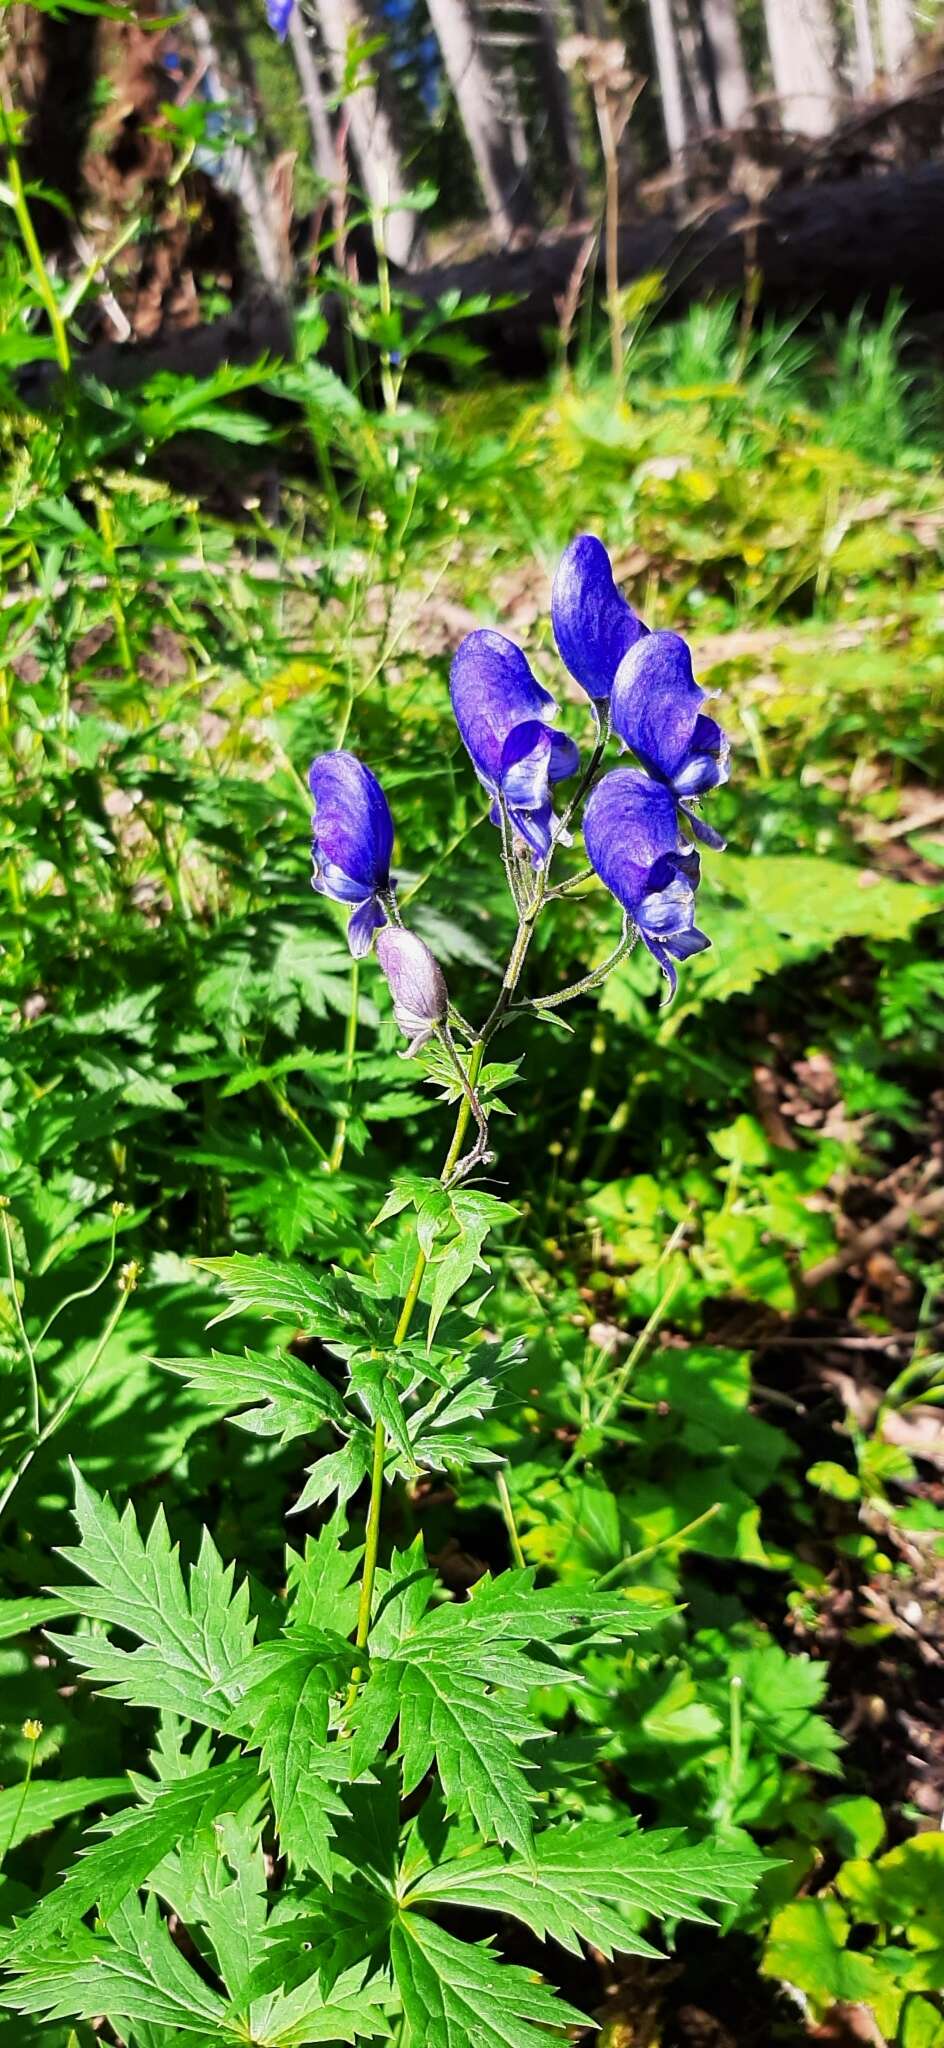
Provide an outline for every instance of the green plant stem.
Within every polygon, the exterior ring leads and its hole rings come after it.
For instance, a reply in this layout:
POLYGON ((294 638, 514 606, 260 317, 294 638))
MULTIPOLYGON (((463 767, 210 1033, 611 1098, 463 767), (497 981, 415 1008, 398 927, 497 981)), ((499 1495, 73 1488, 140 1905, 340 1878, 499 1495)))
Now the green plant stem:
POLYGON ((526 1562, 517 1528, 506 1474, 503 1467, 499 1467, 496 1479, 497 1490, 514 1562, 519 1569, 525 1569, 526 1562))
POLYGON ((270 1078, 265 1078, 261 1084, 280 1112, 300 1133, 317 1154, 323 1165, 328 1165, 328 1155, 323 1145, 304 1119, 295 1108, 282 1088, 270 1078))
POLYGON ((358 1018, 359 980, 360 962, 354 958, 351 963, 350 1008, 346 1025, 344 1047, 344 1080, 345 1096, 344 1107, 338 1117, 329 1162, 330 1171, 334 1173, 339 1171, 342 1166, 350 1117, 358 1018))
POLYGON ((721 1828, 730 1827, 741 1779, 743 1752, 742 1707, 743 1681, 739 1674, 733 1674, 730 1680, 729 1694, 730 1729, 729 1736, 729 1762, 728 1779, 718 1814, 721 1828))
POLYGON ((64 375, 70 375, 72 367, 71 350, 65 325, 35 231, 22 178, 15 144, 4 109, 0 105, 0 129, 7 154, 6 175, 12 198, 12 208, 30 264, 37 292, 48 316, 58 364, 64 375))
POLYGON ((634 926, 626 920, 620 940, 613 951, 599 967, 583 978, 548 996, 532 998, 522 1006, 542 1013, 554 1009, 579 996, 591 992, 602 985, 611 972, 634 947, 637 934, 634 926))
POLYGON ((29 1791, 39 1738, 38 1733, 32 1739, 19 1799, 5 1846, 0 1855, 0 1872, 16 1839, 17 1831, 29 1791))
POLYGON ((115 536, 110 506, 103 496, 96 494, 96 517, 109 575, 109 597, 120 660, 129 684, 135 683, 136 674, 123 600, 121 594, 115 536))
POLYGON ((580 1093, 576 1118, 563 1160, 564 1175, 571 1178, 577 1170, 590 1117, 596 1100, 598 1080, 607 1049, 608 1042, 606 1024, 598 1012, 591 1039, 589 1064, 587 1078, 580 1093))
POLYGON ((679 1548, 693 1533, 713 1520, 721 1510, 722 1503, 716 1502, 683 1527, 662 1539, 625 1556, 598 1579, 596 1588, 603 1589, 611 1585, 622 1572, 632 1570, 649 1561, 656 1555, 679 1548))
POLYGON ((118 1224, 124 1205, 115 1203, 112 1209, 112 1228, 107 1262, 103 1271, 90 1285, 64 1297, 51 1312, 39 1333, 37 1340, 37 1348, 43 1343, 61 1314, 78 1301, 92 1297, 107 1281, 114 1264, 118 1224))
POLYGON ((59 1405, 36 1435, 35 1440, 22 1455, 0 1498, 0 1517, 4 1513, 19 1484, 42 1445, 57 1432, 71 1410, 98 1364, 123 1314, 129 1298, 136 1284, 138 1268, 133 1262, 123 1272, 117 1301, 91 1357, 59 1405))
MULTIPOLYGON (((371 1488, 365 1539, 365 1551, 359 1599, 355 1646, 356 1651, 365 1650, 370 1627, 379 1542, 386 1439, 385 1425, 379 1420, 374 1424, 371 1488)), ((458 1160, 472 1113, 471 1102, 485 1049, 483 1039, 479 1038, 472 1049, 468 1072, 470 1095, 462 1094, 453 1136, 440 1176, 441 1183, 446 1184, 458 1160)), ((420 1293, 427 1264, 425 1251, 418 1249, 393 1338, 393 1348, 397 1349, 405 1340, 420 1293)), ((345 1703, 345 1715, 349 1714, 356 1697, 363 1670, 354 1666, 345 1703)))
MULTIPOLYGON (((621 1402, 632 1373, 664 1318, 681 1283, 681 1276, 674 1276, 669 1282, 632 1346, 624 1364, 615 1376, 596 1417, 590 1426, 595 1432, 604 1429, 610 1416, 621 1402)), ((558 1474, 561 1479, 568 1475, 584 1454, 578 1442, 558 1474)), ((667 1251, 674 1248, 671 1239, 667 1251)))
MULTIPOLYGON (((465 1088, 459 1105, 453 1137, 439 1178, 446 1186, 459 1160, 476 1101, 476 1087, 487 1043, 502 1022, 512 1002, 533 935, 536 920, 546 896, 546 869, 539 881, 532 901, 520 912, 518 928, 498 998, 471 1048, 465 1088)), ((371 1485, 355 1644, 356 1651, 364 1651, 369 1635, 379 1540, 386 1437, 383 1425, 379 1420, 374 1427, 371 1485)), ((396 1350, 406 1337, 419 1296, 427 1264, 426 1253, 419 1247, 392 1342, 396 1350)), ((346 1699, 345 1714, 349 1713, 355 1700, 362 1668, 354 1666, 346 1699)), ((649 1325, 638 1342, 643 1344, 648 1334, 649 1325)))
POLYGON ((0 1213, 5 1245, 6 1262, 13 1307, 29 1372, 32 1434, 38 1438, 40 1429, 40 1392, 35 1355, 27 1332, 18 1294, 9 1211, 6 1206, 1 1206, 0 1213))

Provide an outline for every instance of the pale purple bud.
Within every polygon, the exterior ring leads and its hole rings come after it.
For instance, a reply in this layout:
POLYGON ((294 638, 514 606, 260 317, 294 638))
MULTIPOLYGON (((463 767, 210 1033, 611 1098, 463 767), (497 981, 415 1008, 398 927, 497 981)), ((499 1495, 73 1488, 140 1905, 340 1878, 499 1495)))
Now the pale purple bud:
POLYGON ((432 952, 415 933, 397 926, 387 925, 377 934, 376 945, 377 956, 391 991, 396 1022, 409 1040, 408 1056, 415 1054, 429 1040, 435 1026, 445 1023, 448 1009, 448 992, 443 974, 432 952))

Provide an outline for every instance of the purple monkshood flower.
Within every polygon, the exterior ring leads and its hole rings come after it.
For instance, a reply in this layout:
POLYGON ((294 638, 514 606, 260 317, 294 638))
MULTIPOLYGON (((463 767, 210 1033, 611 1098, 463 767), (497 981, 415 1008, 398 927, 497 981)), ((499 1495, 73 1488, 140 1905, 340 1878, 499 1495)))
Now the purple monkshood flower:
POLYGON ((695 893, 699 877, 699 856, 680 833, 672 790, 637 768, 619 767, 604 776, 587 801, 583 824, 586 852, 595 871, 632 920, 667 981, 670 1000, 678 987, 674 963, 705 950, 711 942, 694 925, 695 893))
POLYGON ((386 797, 374 774, 348 751, 333 751, 318 756, 311 764, 308 780, 315 803, 312 846, 312 888, 335 901, 355 906, 348 927, 348 942, 355 959, 368 952, 374 932, 388 921, 382 900, 391 890, 390 867, 395 830, 386 797))
POLYGON ((691 654, 684 640, 672 631, 656 631, 639 641, 623 658, 615 676, 610 703, 613 729, 632 751, 644 769, 672 791, 680 811, 696 837, 715 849, 723 849, 724 839, 692 811, 692 802, 727 780, 729 747, 718 723, 700 710, 707 693, 695 682, 691 654))
POLYGON ((552 628, 561 658, 573 677, 595 701, 608 698, 617 670, 626 654, 647 636, 648 630, 616 586, 608 553, 600 540, 592 534, 577 535, 563 554, 554 579, 551 603, 552 628))
POLYGON ((431 1037, 435 1027, 445 1022, 449 1003, 447 986, 441 968, 429 948, 419 936, 408 929, 388 924, 379 934, 376 943, 377 956, 391 991, 396 1022, 409 1041, 406 1057, 414 1056, 431 1037))
POLYGON ((546 857, 552 841, 553 815, 550 786, 574 773, 579 765, 579 751, 570 737, 547 723, 556 708, 553 698, 536 680, 522 651, 510 640, 495 631, 477 630, 466 636, 453 659, 450 678, 451 699, 459 731, 482 785, 493 799, 491 822, 500 824, 502 802, 515 830, 531 849, 536 866, 546 857))
POLYGON ((266 0, 266 13, 268 24, 280 42, 284 41, 288 31, 294 0, 266 0))

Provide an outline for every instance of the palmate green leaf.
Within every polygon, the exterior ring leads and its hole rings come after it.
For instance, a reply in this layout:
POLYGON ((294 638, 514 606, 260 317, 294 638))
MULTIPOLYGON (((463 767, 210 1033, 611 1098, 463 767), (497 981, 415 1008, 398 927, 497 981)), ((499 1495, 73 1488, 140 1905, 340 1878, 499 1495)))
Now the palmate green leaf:
POLYGON ((501 1962, 490 1947, 467 1945, 424 1916, 404 1911, 394 1926, 391 1939, 392 1964, 405 2015, 404 2048, 548 2048, 548 2027, 559 2040, 563 2027, 590 2023, 585 2016, 561 2000, 524 1969, 501 1962))
POLYGON ((340 1636, 297 1626, 277 1641, 256 1646, 246 1668, 246 1684, 234 1721, 234 1731, 260 1747, 264 1766, 270 1780, 277 1827, 283 1851, 298 1869, 313 1868, 327 1885, 331 1882, 330 1844, 333 1833, 331 1818, 346 1812, 328 1776, 332 1758, 328 1747, 329 1697, 347 1675, 353 1660, 351 1646, 340 1636))
POLYGON ((88 1847, 70 1868, 61 1886, 43 1899, 3 1947, 15 1959, 31 1956, 66 1928, 75 1927, 94 1904, 107 1919, 133 1889, 142 1884, 180 1841, 196 1833, 223 1812, 235 1812, 260 1795, 254 1763, 237 1759, 159 1787, 148 1803, 129 1808, 98 1827, 96 1834, 107 1828, 107 1837, 88 1847))
POLYGON ((225 1566, 206 1530, 186 1587, 176 1545, 172 1545, 161 1508, 144 1543, 129 1504, 121 1518, 107 1495, 100 1496, 75 1472, 76 1514, 82 1542, 61 1552, 93 1583, 61 1590, 74 1611, 122 1629, 139 1639, 140 1647, 131 1653, 117 1648, 104 1637, 86 1633, 66 1637, 51 1633, 51 1641, 112 1695, 141 1706, 170 1710, 197 1724, 224 1727, 235 1696, 231 1680, 252 1649, 255 1625, 248 1614, 248 1588, 245 1583, 233 1591, 234 1566, 225 1566))
POLYGON ((257 1829, 249 1829, 233 1815, 223 1815, 214 1827, 214 1856, 204 1856, 197 1867, 192 1850, 183 1848, 153 1876, 153 1888, 177 1912, 186 1926, 202 1925, 209 1937, 220 1973, 231 2000, 244 2003, 263 1943, 267 1916, 267 1879, 264 1853, 257 1829))
POLYGON ((239 1427, 259 1436, 276 1438, 282 1446, 299 1437, 311 1436, 327 1420, 346 1431, 349 1419, 338 1392, 312 1368, 282 1351, 265 1355, 247 1350, 242 1357, 213 1352, 206 1358, 157 1358, 151 1362, 185 1380, 187 1385, 221 1408, 239 1427))
POLYGON ((351 1390, 358 1395, 372 1422, 382 1422, 388 1439, 394 1444, 404 1460, 408 1474, 414 1477, 418 1470, 401 1396, 401 1376, 388 1358, 371 1352, 352 1355, 349 1361, 351 1390))
POLYGON ((734 1649, 719 1631, 700 1631, 694 1640, 695 1657, 700 1659, 706 1649, 713 1651, 715 1668, 702 1683, 704 1694, 723 1719, 732 1676, 740 1680, 744 1718, 762 1731, 764 1743, 779 1755, 794 1757, 822 1774, 839 1775, 838 1753, 843 1747, 843 1738, 821 1712, 828 1689, 828 1665, 803 1653, 788 1654, 775 1642, 764 1643, 748 1650, 734 1649))
POLYGON ((486 1849, 424 1873, 411 1888, 405 1904, 434 1901, 513 1915, 546 1939, 549 1935, 572 1953, 579 1953, 581 1941, 592 1943, 610 1958, 616 1950, 653 1957, 659 1954, 632 1924, 638 1915, 706 1921, 700 1903, 739 1904, 749 1897, 765 1866, 758 1852, 686 1845, 675 1831, 636 1834, 628 1824, 587 1822, 553 1827, 538 1835, 528 1858, 505 1856, 500 1849, 486 1849))
POLYGON ((343 1508, 339 1508, 316 1536, 307 1538, 304 1553, 286 1552, 286 1573, 290 1599, 288 1627, 313 1628, 329 1622, 336 1633, 346 1638, 353 1629, 358 1607, 359 1587, 351 1583, 358 1571, 364 1546, 344 1547, 348 1527, 343 1508))
POLYGON ((205 2037, 221 2025, 227 2011, 224 2002, 198 1975, 173 1942, 153 1896, 143 1903, 130 1896, 108 1916, 106 1932, 94 1937, 77 1928, 64 1951, 61 1944, 33 1950, 18 1966, 17 1980, 0 1993, 0 2004, 24 2014, 41 2015, 48 2019, 91 2019, 103 2015, 115 2023, 138 2021, 172 2028, 181 2034, 205 2037))
POLYGON ((535 1588, 533 1569, 508 1570, 494 1578, 487 1574, 473 1586, 468 1601, 439 1607, 428 1618, 429 1633, 448 1637, 458 1630, 474 1634, 492 1644, 540 1644, 551 1646, 571 1640, 622 1640, 662 1624, 666 1612, 618 1593, 599 1593, 591 1586, 553 1586, 535 1588))
POLYGON ((343 1972, 329 1988, 324 1986, 319 1973, 288 1991, 280 1991, 253 2002, 250 2008, 251 2040, 261 2048, 302 2048, 302 2044, 325 2042, 352 2044, 359 2040, 390 2038, 391 2028, 386 2014, 396 2005, 386 1976, 375 1975, 367 1980, 368 1964, 362 1961, 343 1972))
POLYGON ((529 1693, 548 1678, 579 1685, 563 1658, 564 1645, 606 1636, 620 1639, 651 1621, 645 1609, 632 1608, 620 1597, 553 1587, 535 1590, 532 1571, 513 1571, 479 1582, 469 1600, 440 1607, 410 1622, 390 1653, 389 1634, 395 1594, 384 1611, 384 1632, 371 1647, 371 1666, 353 1715, 352 1770, 355 1775, 371 1763, 399 1718, 404 1794, 410 1794, 436 1761, 448 1812, 471 1811, 481 1832, 528 1855, 532 1839, 531 1795, 526 1776, 533 1763, 523 1751, 550 1731, 526 1712, 529 1693), (542 1657, 527 1654, 540 1645, 542 1657))
POLYGON ((237 1253, 230 1256, 195 1260, 194 1264, 215 1278, 229 1298, 230 1306, 219 1311, 213 1322, 218 1323, 244 1311, 252 1311, 284 1323, 294 1323, 320 1331, 321 1320, 332 1306, 330 1286, 300 1265, 289 1266, 263 1257, 251 1257, 237 1253))
POLYGON ((6 1854, 20 1843, 46 1830, 62 1819, 83 1811, 90 1806, 127 1798, 129 1787, 127 1779, 115 1777, 90 1778, 79 1777, 53 1783, 33 1778, 24 1796, 23 1784, 14 1784, 0 1792, 0 1842, 6 1854))
POLYGON ((888 1985, 878 1962, 870 1955, 846 1949, 852 1929, 850 1919, 838 1900, 826 1897, 795 1900, 774 1915, 761 1964, 762 1973, 784 1981, 807 1994, 817 2012, 825 2012, 836 2003, 874 2002, 888 1985))
MULTIPOLYGON (((713 856, 706 863, 705 893, 711 897, 709 925, 714 939, 714 949, 691 968, 687 993, 662 1030, 673 1037, 686 1016, 709 998, 719 999, 748 990, 764 977, 787 965, 832 948, 847 936, 896 940, 940 905, 940 891, 896 880, 819 854, 763 854, 745 857, 729 854, 716 864, 713 856)), ((627 980, 626 968, 617 970, 604 998, 604 1007, 619 1009, 619 985, 627 980)))
POLYGON ((411 1206, 416 1210, 416 1238, 428 1261, 432 1281, 427 1344, 430 1348, 447 1305, 478 1268, 487 1274, 489 1269, 480 1252, 490 1230, 518 1215, 514 1206, 480 1189, 444 1189, 439 1181, 415 1175, 401 1177, 376 1218, 378 1225, 411 1206))
POLYGON ((357 1424, 345 1445, 318 1458, 307 1470, 305 1488, 288 1512, 299 1513, 314 1505, 321 1505, 336 1493, 340 1507, 344 1506, 367 1477, 371 1464, 371 1433, 367 1427, 357 1424))
POLYGON ((32 1595, 19 1598, 0 1600, 0 1641, 5 1641, 43 1625, 48 1621, 66 1616, 72 1611, 68 1601, 45 1595, 32 1595))

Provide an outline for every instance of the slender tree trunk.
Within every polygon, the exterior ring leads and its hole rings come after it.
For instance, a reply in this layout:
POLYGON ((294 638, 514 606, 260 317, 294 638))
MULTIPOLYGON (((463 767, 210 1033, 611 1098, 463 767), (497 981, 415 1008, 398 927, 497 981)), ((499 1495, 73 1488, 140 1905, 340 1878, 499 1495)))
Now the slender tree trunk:
MULTIPOLYGON (((267 284, 279 293, 285 285, 284 265, 271 217, 264 180, 260 175, 249 143, 244 143, 238 150, 236 174, 236 193, 242 209, 260 273, 267 284)), ((209 24, 201 9, 190 5, 187 18, 195 48, 203 63, 209 91, 223 102, 227 96, 219 60, 209 24)))
POLYGON ((538 68, 545 99, 550 138, 561 172, 561 182, 567 198, 568 217, 582 214, 586 206, 586 190, 580 149, 579 126, 573 101, 570 81, 559 60, 558 47, 562 34, 567 34, 567 23, 562 18, 558 0, 537 0, 538 12, 538 68))
MULTIPOLYGON (((344 99, 362 187, 372 207, 383 216, 379 230, 387 257, 401 268, 407 268, 421 254, 422 238, 416 213, 403 203, 409 198, 409 187, 401 155, 392 84, 381 52, 370 57, 369 82, 359 83, 344 99)), ((339 87, 344 83, 350 43, 360 44, 375 40, 378 23, 362 0, 317 0, 318 12, 333 75, 339 87)))
POLYGON ((869 0, 852 0, 855 55, 855 78, 857 90, 864 95, 869 93, 874 83, 876 67, 870 13, 869 0))
POLYGON ((289 20, 289 36, 311 134, 314 166, 320 180, 329 186, 335 184, 338 173, 338 161, 330 122, 315 53, 299 7, 294 5, 289 20))
POLYGON ((742 125, 752 104, 753 94, 744 56, 735 0, 696 0, 711 64, 720 119, 724 128, 735 129, 742 125))
POLYGON ((216 0, 211 10, 215 24, 223 26, 223 54, 227 66, 235 69, 246 105, 251 109, 261 149, 267 161, 273 161, 280 152, 280 140, 271 125, 266 97, 262 93, 245 28, 245 13, 236 0, 216 0))
POLYGON ((717 125, 717 110, 701 22, 691 4, 691 0, 674 0, 673 10, 685 90, 698 134, 705 134, 717 125))
POLYGON ((687 139, 687 128, 679 56, 670 0, 648 0, 652 42, 662 103, 663 119, 670 159, 675 163, 683 158, 687 139))
POLYGON ((830 0, 764 0, 764 10, 773 76, 782 125, 786 130, 812 137, 828 134, 835 124, 839 96, 836 23, 830 0))
POLYGON ((521 140, 514 133, 514 110, 503 106, 503 83, 492 63, 479 21, 470 0, 428 0, 429 13, 472 154, 495 239, 501 243, 533 219, 532 197, 526 168, 521 165, 521 140))
POLYGON ((915 26, 912 0, 879 0, 878 11, 879 32, 883 67, 889 78, 897 80, 907 68, 915 47, 915 26))

